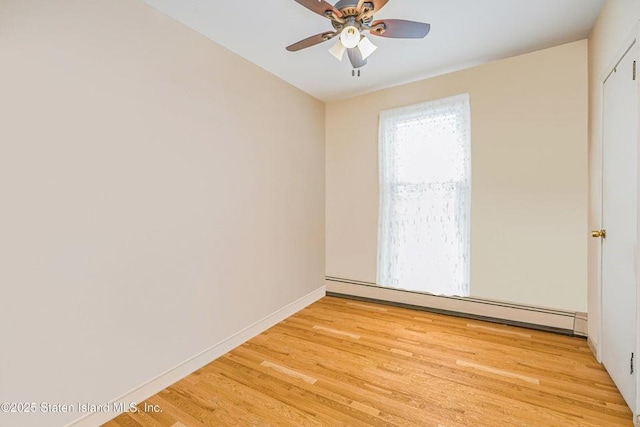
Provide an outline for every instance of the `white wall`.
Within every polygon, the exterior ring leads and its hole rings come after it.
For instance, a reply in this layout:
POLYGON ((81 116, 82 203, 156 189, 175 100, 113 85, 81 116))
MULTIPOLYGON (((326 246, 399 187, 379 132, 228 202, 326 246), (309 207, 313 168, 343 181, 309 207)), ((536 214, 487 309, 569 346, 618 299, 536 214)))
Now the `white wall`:
POLYGON ((378 120, 379 111, 470 92, 472 117, 471 295, 475 296, 559 309, 586 311, 587 303, 587 105, 587 41, 573 43, 329 104, 327 110, 327 276, 370 282, 376 281, 378 202, 378 120))
MULTIPOLYGON (((128 391, 324 285, 324 108, 323 104, 136 0, 5 0, 0 3, 0 303, 0 402, 103 403, 128 391)), ((17 416, 0 414, 0 426, 58 426, 77 418, 81 414, 17 416)))
MULTIPOLYGON (((592 230, 601 228, 601 211, 602 203, 601 194, 602 172, 601 168, 602 128, 603 82, 617 56, 621 56, 624 43, 630 37, 634 27, 640 18, 640 0, 607 0, 601 12, 589 38, 590 133, 589 156, 590 185, 589 194, 589 225, 592 230)), ((593 238, 589 243, 588 253, 589 263, 589 338, 594 345, 598 346, 600 319, 600 303, 598 279, 600 275, 600 242, 593 238)))

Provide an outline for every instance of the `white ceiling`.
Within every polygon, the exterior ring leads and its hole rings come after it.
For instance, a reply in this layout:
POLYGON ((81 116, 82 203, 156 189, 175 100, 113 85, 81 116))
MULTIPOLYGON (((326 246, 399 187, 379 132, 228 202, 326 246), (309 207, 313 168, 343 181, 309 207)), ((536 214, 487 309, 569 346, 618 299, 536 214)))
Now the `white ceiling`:
POLYGON ((392 18, 413 20, 430 23, 432 27, 430 34, 423 40, 406 40, 369 37, 379 48, 369 59, 360 77, 352 77, 348 58, 340 63, 326 51, 333 45, 331 41, 294 53, 286 51, 285 47, 305 37, 333 29, 329 20, 313 13, 291 0, 142 0, 223 46, 319 99, 329 101, 409 82, 460 69, 586 38, 605 0, 391 0, 374 19, 392 18))

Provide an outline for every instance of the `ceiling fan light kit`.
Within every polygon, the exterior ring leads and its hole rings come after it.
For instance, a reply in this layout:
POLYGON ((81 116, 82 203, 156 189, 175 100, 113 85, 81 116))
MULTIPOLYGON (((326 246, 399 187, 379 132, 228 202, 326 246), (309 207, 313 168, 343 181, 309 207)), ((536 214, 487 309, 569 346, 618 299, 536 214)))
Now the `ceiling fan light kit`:
MULTIPOLYGON (((378 48, 371 41, 364 36, 360 36, 361 38, 358 44, 356 45, 361 55, 363 60, 365 60, 378 48)), ((342 61, 345 53, 348 48, 342 41, 343 40, 338 40, 329 50, 330 54, 340 61, 342 61)))
POLYGON ((366 60, 377 48, 369 39, 364 36, 362 36, 362 38, 358 46, 363 58, 364 59, 366 60))
POLYGON ((354 48, 359 44, 360 38, 360 33, 358 29, 354 26, 351 25, 346 27, 341 31, 340 40, 345 48, 349 49, 354 48))
POLYGON ((342 61, 345 53, 346 49, 340 40, 338 40, 334 45, 334 46, 329 49, 329 53, 333 55, 334 57, 340 61, 342 61))
POLYGON ((364 31, 369 31, 371 35, 389 38, 422 39, 430 32, 430 24, 412 21, 392 19, 373 21, 373 15, 387 4, 389 0, 340 0, 334 6, 323 0, 294 0, 298 3, 310 10, 330 20, 335 31, 329 31, 312 36, 286 47, 288 51, 295 52, 332 39, 339 36, 336 44, 328 51, 341 62, 346 51, 353 69, 359 69, 367 64, 367 58, 378 48, 367 38, 360 33, 364 31))

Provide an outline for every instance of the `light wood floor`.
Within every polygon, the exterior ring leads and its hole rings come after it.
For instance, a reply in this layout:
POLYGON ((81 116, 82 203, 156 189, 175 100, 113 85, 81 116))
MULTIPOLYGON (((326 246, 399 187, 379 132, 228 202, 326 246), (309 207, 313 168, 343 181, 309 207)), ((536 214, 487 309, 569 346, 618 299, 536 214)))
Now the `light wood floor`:
POLYGON ((594 359, 585 340, 536 331, 350 300, 326 297, 149 399, 146 403, 161 408, 159 413, 143 412, 125 414, 104 425, 108 427, 153 426, 181 427, 202 426, 474 426, 506 427, 577 426, 632 426, 632 415, 606 372, 594 359))

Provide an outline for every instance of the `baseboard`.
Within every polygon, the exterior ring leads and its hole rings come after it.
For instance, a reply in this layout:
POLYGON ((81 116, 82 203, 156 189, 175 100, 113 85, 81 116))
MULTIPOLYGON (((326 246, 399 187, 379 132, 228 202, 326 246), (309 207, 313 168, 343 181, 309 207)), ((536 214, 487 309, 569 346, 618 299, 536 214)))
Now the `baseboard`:
POLYGON ((598 349, 597 344, 589 337, 587 338, 587 343, 595 358, 598 363, 601 363, 599 359, 598 358, 598 349))
MULTIPOLYGON (((124 402, 126 408, 130 402, 141 402, 204 366, 292 315, 325 296, 327 287, 323 286, 258 321, 235 334, 219 342, 208 349, 190 358, 143 384, 135 388, 110 402, 110 408, 124 402)), ((92 427, 103 424, 119 414, 115 412, 98 412, 87 414, 67 425, 66 427, 92 427)))
POLYGON ((587 313, 579 312, 575 312, 574 329, 574 334, 583 337, 588 337, 588 318, 587 313))
POLYGON ((382 287, 375 284, 332 277, 327 277, 325 282, 328 294, 372 300, 437 312, 526 327, 559 333, 567 335, 587 337, 587 314, 562 310, 558 310, 477 298, 446 297, 382 287))

